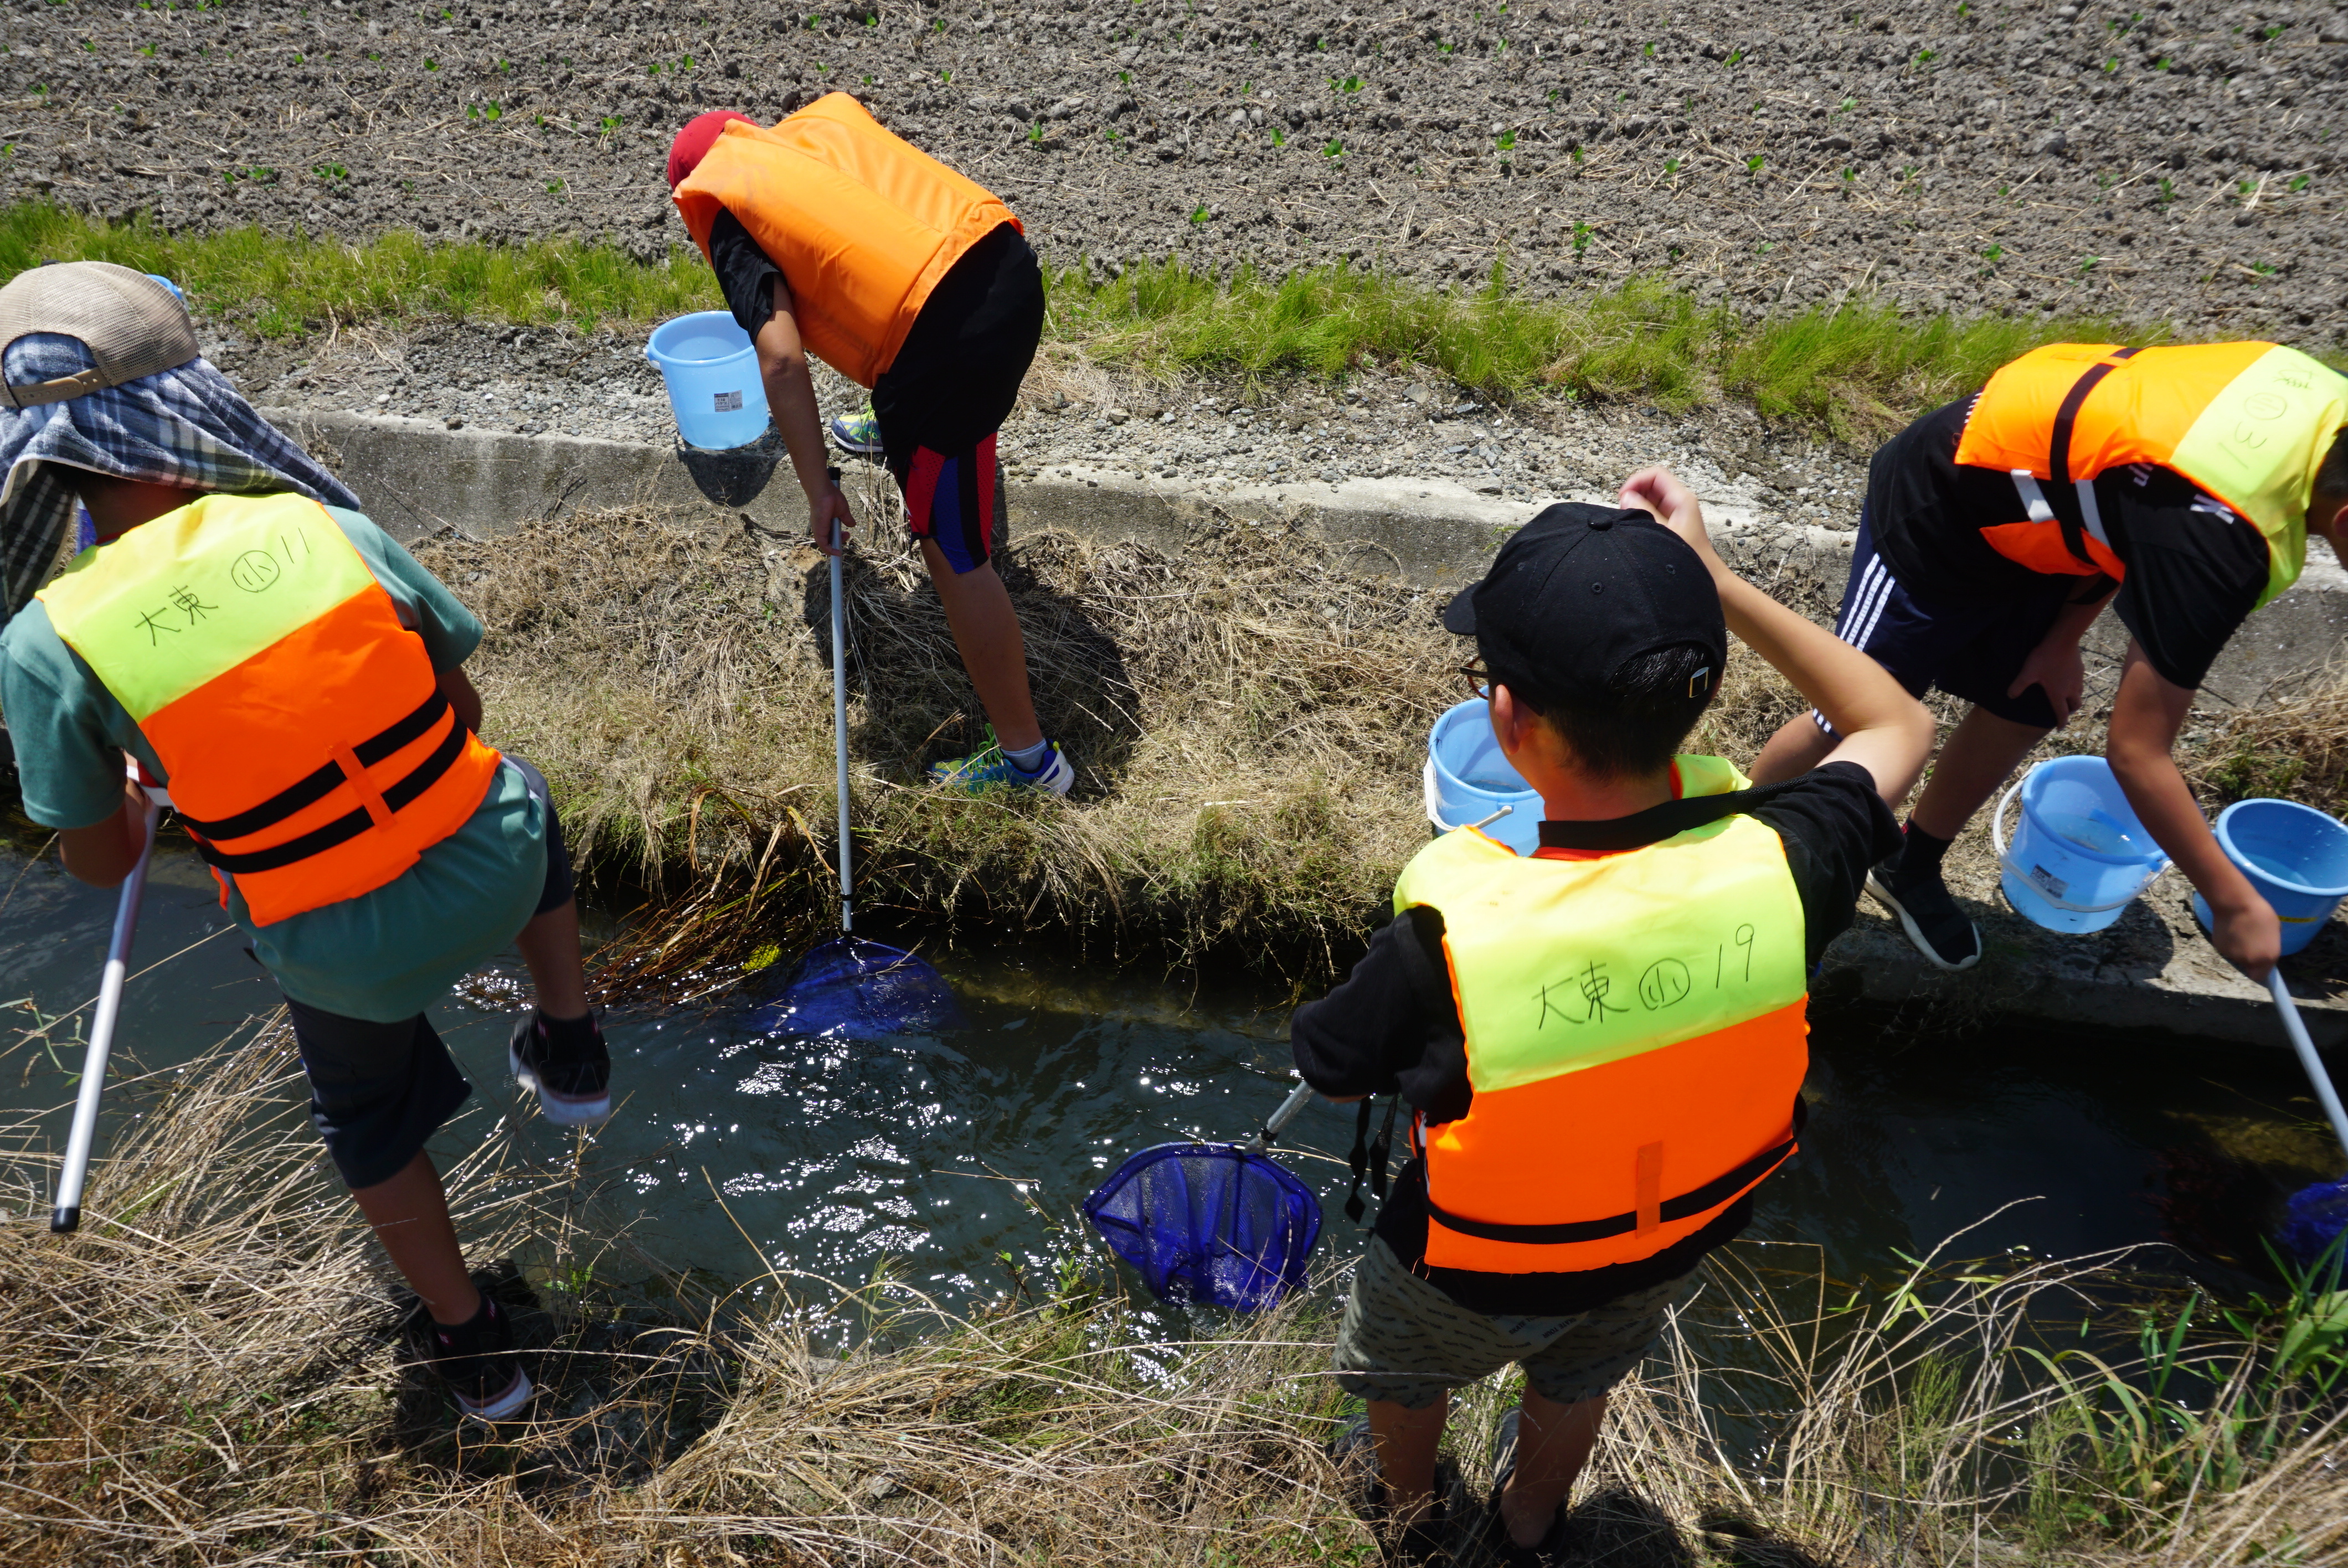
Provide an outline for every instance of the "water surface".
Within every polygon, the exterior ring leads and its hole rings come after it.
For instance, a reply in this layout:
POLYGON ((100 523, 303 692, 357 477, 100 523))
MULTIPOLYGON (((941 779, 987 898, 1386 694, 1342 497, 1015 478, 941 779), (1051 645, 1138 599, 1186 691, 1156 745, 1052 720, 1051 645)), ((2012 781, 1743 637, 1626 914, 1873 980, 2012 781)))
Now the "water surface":
MULTIPOLYGON (((968 1017, 964 1030, 860 1045, 765 1038, 727 1012, 612 1015, 619 1115, 607 1132, 584 1142, 527 1115, 516 1134, 524 1158, 553 1171, 576 1166, 652 1256, 743 1281, 775 1268, 858 1285, 881 1267, 957 1305, 1050 1277, 1085 1194, 1128 1153, 1169 1138, 1243 1137, 1285 1092, 1285 1012, 1246 975, 1170 980, 1151 965, 1110 968, 1033 949, 939 956, 968 1017)), ((1933 1035, 1894 1015, 1821 1009, 1814 1042, 1813 1114, 1801 1158, 1766 1186, 1751 1236, 1801 1246, 1838 1280, 1884 1277, 1970 1225, 1956 1254, 2067 1255, 2134 1243, 2171 1242, 2187 1266, 2221 1285, 2242 1280, 2228 1265, 2255 1256, 2260 1203, 2336 1162, 2289 1053, 2182 1040, 2001 1028, 1933 1035)), ((0 1112, 36 1112, 50 1146, 62 1146, 79 1050, 75 1022, 25 1034, 92 995, 115 901, 15 852, 0 861, 0 1112)), ((184 852, 158 860, 121 1025, 128 1071, 171 1069, 275 1001, 275 990, 219 909, 202 866, 184 852)), ((432 1146, 444 1163, 476 1147, 499 1120, 529 1109, 506 1078, 504 1040, 522 989, 510 955, 458 987, 433 1015, 478 1092, 432 1146)), ((1324 1255, 1360 1245, 1341 1210, 1354 1112, 1316 1102, 1292 1129, 1290 1163, 1324 1196, 1324 1255)))

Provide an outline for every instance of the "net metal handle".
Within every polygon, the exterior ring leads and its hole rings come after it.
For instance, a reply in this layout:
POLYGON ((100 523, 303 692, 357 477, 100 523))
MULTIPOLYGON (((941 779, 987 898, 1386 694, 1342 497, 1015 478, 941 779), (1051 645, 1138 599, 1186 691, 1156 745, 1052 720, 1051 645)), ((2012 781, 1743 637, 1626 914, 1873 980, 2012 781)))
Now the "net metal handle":
POLYGON ((1312 1098, 1314 1092, 1310 1084, 1300 1081, 1266 1121, 1253 1142, 1253 1148, 1260 1153, 1268 1149, 1312 1098))

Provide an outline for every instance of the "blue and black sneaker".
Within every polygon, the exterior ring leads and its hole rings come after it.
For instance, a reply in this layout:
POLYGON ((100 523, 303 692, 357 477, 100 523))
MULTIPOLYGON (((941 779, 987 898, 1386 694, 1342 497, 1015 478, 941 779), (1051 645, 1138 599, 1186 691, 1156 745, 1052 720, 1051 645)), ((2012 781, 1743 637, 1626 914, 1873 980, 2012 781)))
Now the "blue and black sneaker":
POLYGON ((869 406, 855 415, 834 416, 828 424, 833 442, 847 453, 870 458, 880 456, 883 452, 883 444, 876 415, 869 406))
POLYGON ((1066 797, 1075 783, 1075 770, 1056 743, 1045 742, 1046 753, 1040 766, 1032 771, 1021 767, 994 741, 991 729, 988 745, 977 753, 932 764, 928 774, 932 784, 973 792, 991 784, 1042 789, 1066 797))

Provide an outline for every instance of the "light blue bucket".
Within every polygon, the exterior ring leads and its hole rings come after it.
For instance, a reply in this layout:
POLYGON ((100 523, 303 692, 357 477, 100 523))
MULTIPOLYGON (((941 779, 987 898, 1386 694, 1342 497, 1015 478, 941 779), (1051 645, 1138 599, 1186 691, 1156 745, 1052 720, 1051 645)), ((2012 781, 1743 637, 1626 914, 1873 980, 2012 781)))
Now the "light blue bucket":
POLYGON ((1483 822, 1481 832, 1528 857, 1539 845, 1538 826, 1544 814, 1541 800, 1509 763, 1492 732, 1487 701, 1473 698, 1446 712, 1433 726, 1423 779, 1426 816, 1438 833, 1483 822), (1509 814, 1486 822, 1504 807, 1509 814))
POLYGON ((2107 762, 2100 757, 2067 756, 2038 763, 2003 796, 1991 824, 2005 896, 2015 911, 2047 929, 2075 934, 2097 931, 2114 923, 2124 909, 2168 863, 2166 856, 2137 820, 2107 762), (2018 794, 2022 804, 2016 832, 2010 846, 2004 835, 2004 810, 2018 794))
MULTIPOLYGON (((2214 831, 2223 851, 2274 909, 2281 922, 2281 954, 2288 956, 2307 948, 2348 891, 2348 826, 2317 810, 2297 803, 2272 799, 2248 799, 2227 807, 2218 817, 2214 831)), ((2211 914, 2205 899, 2197 892, 2192 906, 2205 932, 2212 927, 2211 914)))
POLYGON ((768 409, 752 343, 728 312, 702 312, 673 319, 654 329, 645 350, 646 358, 660 368, 682 438, 692 446, 717 451, 740 446, 759 440, 769 425, 768 409))

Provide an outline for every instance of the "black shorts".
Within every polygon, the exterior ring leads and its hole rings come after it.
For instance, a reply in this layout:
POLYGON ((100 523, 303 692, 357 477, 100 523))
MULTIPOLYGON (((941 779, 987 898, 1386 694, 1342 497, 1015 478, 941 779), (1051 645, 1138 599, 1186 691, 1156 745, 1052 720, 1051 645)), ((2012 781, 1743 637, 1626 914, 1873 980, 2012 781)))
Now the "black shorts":
MULTIPOLYGON (((1839 640, 1869 654, 1914 697, 1935 687, 2002 718, 2035 728, 2058 728, 2058 721, 2044 688, 2034 684, 2016 697, 2006 694, 2024 662, 2043 640, 2080 583, 2075 579, 2045 577, 2032 588, 1994 601, 1952 604, 1931 602, 1896 578, 1876 549, 1868 517, 1863 511, 1836 630, 1839 640)), ((1821 729, 1833 733, 1822 713, 1812 716, 1821 729)))
POLYGON ((891 366, 872 387, 872 404, 887 465, 905 493, 911 531, 936 542, 957 574, 986 562, 1004 532, 1003 489, 994 436, 1011 413, 1040 341, 1045 303, 1040 267, 1018 230, 1005 223, 974 244, 934 287, 891 366))
MULTIPOLYGON (((469 1095, 471 1088, 424 1013, 386 1023, 341 1015, 286 998, 296 1042, 312 1093, 311 1116, 344 1183, 354 1190, 372 1186, 399 1173, 469 1095)), ((574 876, 544 777, 533 765, 507 754, 547 812, 547 870, 536 915, 559 907, 574 898, 574 876)))

